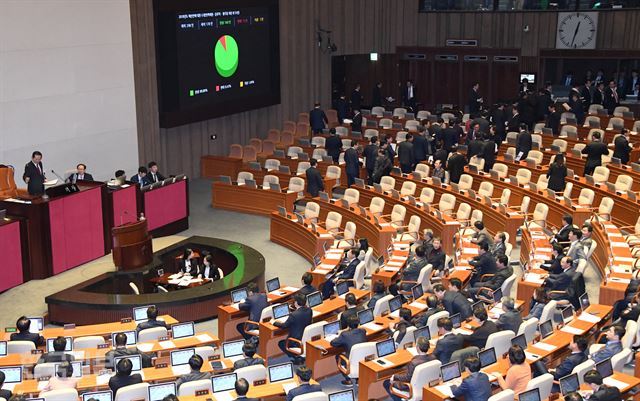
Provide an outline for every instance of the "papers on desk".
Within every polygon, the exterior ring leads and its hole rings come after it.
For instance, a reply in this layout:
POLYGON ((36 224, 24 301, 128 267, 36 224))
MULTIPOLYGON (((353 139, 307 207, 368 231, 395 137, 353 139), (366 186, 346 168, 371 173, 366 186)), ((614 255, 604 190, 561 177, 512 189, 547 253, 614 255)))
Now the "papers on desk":
POLYGON ((177 274, 173 274, 169 276, 168 277, 169 280, 177 279, 181 278, 182 274, 180 273, 175 273, 177 274))
POLYGON ((585 321, 591 323, 596 323, 600 322, 601 318, 597 316, 584 312, 580 314, 577 319, 583 321, 585 321))
POLYGON ((208 334, 198 334, 200 335, 196 335, 197 340, 203 343, 208 342, 212 342, 215 340, 208 334))
POLYGON ((229 305, 228 306, 236 310, 239 310, 239 304, 237 303, 233 303, 229 305))
POLYGON ((387 222, 385 223, 381 223, 379 224, 381 228, 382 227, 387 227, 391 226, 391 223, 387 222))
POLYGON ((456 334, 465 335, 469 335, 473 334, 473 331, 461 328, 458 328, 453 330, 453 332, 456 334))
MULTIPOLYGON (((612 240, 611 245, 611 247, 628 247, 629 245, 625 242, 613 242, 612 240)), ((633 262, 633 258, 629 258, 619 257, 615 259, 630 259, 627 261, 633 262)))
POLYGON ((289 286, 285 286, 287 287, 281 288, 282 291, 293 292, 297 292, 299 289, 300 288, 289 286))
POLYGON ((288 394, 290 390, 298 386, 298 383, 294 381, 290 381, 292 382, 289 382, 282 384, 285 394, 288 394))
POLYGON ((444 385, 439 385, 435 387, 436 389, 444 395, 450 398, 453 398, 454 396, 452 392, 451 388, 449 385, 443 384, 444 385))
POLYGON ((397 243, 393 244, 393 249, 396 250, 408 250, 410 247, 411 246, 407 243, 397 243))
POLYGON ((615 387, 616 387, 621 391, 627 387, 628 387, 628 384, 619 380, 617 380, 611 377, 607 377, 603 379, 603 383, 608 386, 615 387))
POLYGON ((535 273, 527 272, 524 276, 524 280, 528 282, 536 283, 537 284, 541 284, 543 283, 545 278, 543 275, 535 273))
POLYGON ((174 376, 181 376, 190 373, 191 369, 191 368, 188 364, 184 364, 186 365, 172 366, 172 372, 174 376))
POLYGON ((402 267, 404 264, 404 262, 398 261, 390 261, 386 263, 386 266, 395 267, 402 267))
POLYGON ((536 250, 537 251, 543 252, 550 253, 553 251, 553 248, 547 247, 549 248, 537 247, 536 250))
POLYGON ((476 248, 463 248, 462 251, 463 254, 471 254, 475 255, 478 254, 478 249, 476 248))
POLYGON ((415 347, 411 347, 406 349, 412 356, 417 356, 418 354, 417 348, 415 347))
POLYGON ((374 331, 378 331, 385 326, 381 326, 373 322, 370 322, 361 326, 367 330, 374 331))
POLYGON ((533 345, 534 346, 548 352, 555 351, 553 350, 557 349, 557 346, 549 344, 543 342, 539 342, 533 345))
POLYGON ((584 332, 585 331, 571 326, 565 326, 560 330, 563 332, 576 335, 582 335, 584 332))
POLYGON ((216 401, 233 401, 234 397, 232 395, 231 391, 226 391, 224 392, 218 392, 214 394, 215 396, 216 401))
POLYGON ((454 266, 453 271, 465 271, 473 269, 470 267, 472 266, 467 266, 457 265, 459 266, 454 266))
POLYGON ((336 267, 334 266, 336 265, 325 263, 320 263, 316 268, 316 269, 325 270, 331 270, 336 267))
POLYGON ((102 386, 108 384, 109 381, 112 376, 112 375, 108 373, 106 374, 98 375, 96 378, 96 385, 98 386, 102 386))
POLYGON ((630 279, 626 279, 613 277, 609 279, 609 281, 619 283, 625 284, 629 284, 631 280, 630 279))
POLYGON ((525 351, 525 353, 526 359, 534 361, 539 359, 541 357, 538 355, 534 354, 527 351, 525 351))
POLYGON ((166 340, 168 341, 162 341, 158 343, 161 348, 164 349, 176 348, 176 346, 174 342, 170 340, 166 340))
POLYGON ((384 271, 389 272, 398 272, 400 269, 400 267, 386 266, 384 267, 384 271))
POLYGON ((145 353, 150 352, 153 348, 153 343, 138 343, 137 346, 138 350, 145 353))
POLYGON ((324 257, 325 259, 332 260, 341 260, 342 258, 342 253, 326 253, 324 257))
POLYGON ((333 235, 329 233, 322 233, 318 236, 321 238, 333 238, 333 235))
POLYGON ((396 318, 399 318, 399 310, 396 310, 396 311, 389 313, 389 315, 388 316, 396 318))
POLYGON ((3 200, 13 202, 15 203, 30 204, 33 202, 25 200, 13 198, 8 198, 3 200))
POLYGON ((427 305, 423 303, 418 301, 414 301, 409 304, 410 307, 419 308, 425 308, 426 306, 427 305))

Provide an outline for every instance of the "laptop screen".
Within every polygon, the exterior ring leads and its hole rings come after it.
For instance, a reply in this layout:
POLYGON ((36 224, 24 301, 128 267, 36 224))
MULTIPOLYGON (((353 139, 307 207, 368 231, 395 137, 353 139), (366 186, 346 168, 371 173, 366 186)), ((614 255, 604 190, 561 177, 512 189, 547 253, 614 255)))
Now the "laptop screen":
POLYGON ((503 297, 502 290, 500 287, 493 292, 493 299, 495 303, 499 303, 503 297))
POLYGON ((243 353, 244 340, 237 340, 239 341, 225 342, 222 344, 223 356, 226 358, 242 355, 243 353))
POLYGON ((270 292, 278 290, 280 288, 280 284, 278 276, 266 282, 267 292, 270 292))
POLYGON ((272 307, 273 315, 274 319, 278 319, 289 315, 289 307, 287 303, 278 305, 272 307))
POLYGON ((132 363, 133 366, 132 369, 133 372, 139 371, 142 369, 142 365, 141 356, 139 355, 127 355, 129 356, 118 357, 114 358, 114 366, 118 366, 117 365, 120 360, 127 359, 129 359, 132 363))
POLYGON ((145 306, 133 308, 133 319, 136 321, 143 321, 148 319, 147 314, 147 309, 155 305, 149 305, 145 306))
POLYGON ((30 323, 29 332, 32 333, 38 333, 42 331, 44 327, 44 318, 40 317, 30 317, 26 318, 32 323, 30 323))
MULTIPOLYGON (((127 338, 126 345, 132 345, 136 344, 137 340, 137 335, 135 331, 124 331, 126 332, 121 332, 125 334, 127 338)), ((114 347, 116 344, 116 337, 119 332, 117 333, 112 333, 112 343, 114 347)))
POLYGON ((395 346, 395 342, 393 339, 389 339, 376 343, 376 348, 378 357, 383 357, 391 354, 395 352, 396 350, 395 346))
POLYGON ((481 368, 483 368, 493 364, 497 362, 497 360, 494 347, 492 347, 479 352, 478 355, 479 361, 480 359, 481 368))
POLYGON ((453 327, 454 328, 460 328, 461 324, 461 317, 460 313, 456 313, 458 314, 455 314, 450 317, 453 327))
POLYGON ((113 401, 113 395, 111 391, 110 390, 108 391, 101 391, 97 392, 85 393, 82 396, 82 401, 87 401, 93 398, 94 400, 99 401, 113 401))
POLYGON ((333 322, 325 324, 323 327, 323 333, 324 337, 327 337, 331 335, 336 335, 340 329, 340 324, 339 320, 333 322))
POLYGON ((596 364, 595 368, 600 374, 603 378, 613 375, 613 370, 612 365, 611 358, 608 358, 596 364))
POLYGON ((235 373, 230 373, 232 374, 227 374, 223 375, 215 376, 211 378, 212 384, 212 388, 214 393, 216 392, 229 391, 234 389, 237 378, 235 373))
POLYGON ((353 390, 346 390, 344 391, 336 392, 329 395, 329 401, 354 401, 354 394, 353 390))
MULTIPOLYGON (((71 362, 72 367, 73 371, 72 373, 72 377, 77 378, 81 378, 82 376, 82 362, 78 361, 79 362, 71 362)), ((61 363, 55 363, 54 366, 54 372, 57 372, 58 368, 61 363)))
POLYGON ((524 350, 526 350, 527 346, 527 342, 525 334, 521 334, 511 339, 511 346, 518 345, 524 350))
POLYGON ((316 292, 309 294, 307 297, 307 301, 308 307, 312 308, 319 305, 323 302, 322 296, 320 292, 316 292))
POLYGON ((562 395, 565 395, 571 392, 577 391, 579 388, 579 384, 578 375, 576 373, 560 378, 559 382, 562 395))
POLYGON ((539 331, 541 335, 542 338, 546 338, 552 334, 553 332, 553 324, 551 320, 547 320, 539 325, 539 331))
POLYGON ((485 305, 483 301, 479 301, 472 304, 472 311, 473 311, 478 307, 485 308, 485 305))
POLYGON ((394 312, 402 307, 402 300, 400 296, 397 296, 389 300, 389 308, 391 313, 394 312))
POLYGON ((15 383, 20 383, 22 380, 22 366, 15 366, 13 367, 0 367, 0 372, 3 372, 5 376, 4 384, 15 383))
POLYGON ((373 321, 374 318, 373 313, 373 309, 369 308, 358 312, 359 325, 363 325, 373 321))
POLYGON ((245 287, 244 288, 232 291, 231 290, 231 294, 232 302, 235 303, 243 302, 248 297, 248 293, 245 287))
POLYGON ((573 319, 573 308, 572 306, 568 306, 563 309, 562 310, 562 316, 564 323, 566 323, 573 319))
POLYGON ((162 401, 166 396, 171 395, 176 395, 176 385, 173 381, 169 383, 155 384, 149 385, 148 391, 149 397, 149 401, 162 401))
POLYGON ((171 366, 176 366, 188 364, 189 360, 195 353, 195 349, 191 348, 191 349, 178 350, 170 352, 171 366))
POLYGON ((285 363, 283 364, 275 365, 269 367, 269 381, 272 383, 280 381, 288 380, 293 378, 293 363, 285 363))
POLYGON ((171 326, 172 330, 172 335, 174 339, 192 336, 194 335, 194 322, 184 322, 186 323, 175 324, 171 326))
POLYGON ((425 325, 424 327, 419 328, 414 331, 414 340, 417 341, 419 337, 424 337, 429 340, 431 338, 430 335, 430 331, 429 327, 425 325))
POLYGON ((534 389, 530 390, 520 393, 518 397, 518 401, 541 401, 540 399, 540 395, 538 387, 534 389))
POLYGON ((459 361, 455 361, 441 366, 441 375, 444 383, 457 378, 461 376, 459 361))
POLYGON ((421 284, 415 285, 417 286, 412 287, 412 295, 414 300, 418 299, 424 295, 424 293, 423 288, 421 284))
MULTIPOLYGON (((65 337, 66 341, 65 351, 72 351, 73 338, 71 337, 65 337)), ((47 339, 47 352, 54 352, 54 348, 53 344, 55 339, 51 338, 47 339)))
POLYGON ((344 281, 337 284, 336 289, 338 296, 340 296, 346 294, 349 290, 349 283, 348 281, 344 281))
POLYGON ((6 356, 7 354, 7 342, 5 341, 0 341, 0 356, 6 356))
POLYGON ((581 308, 583 311, 587 309, 590 305, 590 303, 589 298, 587 293, 585 293, 580 296, 580 304, 581 308))

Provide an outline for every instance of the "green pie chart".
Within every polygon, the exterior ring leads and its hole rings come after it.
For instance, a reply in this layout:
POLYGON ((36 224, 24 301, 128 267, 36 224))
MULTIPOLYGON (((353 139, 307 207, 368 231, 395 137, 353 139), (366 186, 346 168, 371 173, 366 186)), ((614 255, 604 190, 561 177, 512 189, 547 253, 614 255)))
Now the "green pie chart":
POLYGON ((239 61, 239 49, 236 41, 232 36, 226 35, 222 35, 217 41, 214 52, 214 59, 217 72, 223 77, 227 78, 233 75, 237 69, 239 61))

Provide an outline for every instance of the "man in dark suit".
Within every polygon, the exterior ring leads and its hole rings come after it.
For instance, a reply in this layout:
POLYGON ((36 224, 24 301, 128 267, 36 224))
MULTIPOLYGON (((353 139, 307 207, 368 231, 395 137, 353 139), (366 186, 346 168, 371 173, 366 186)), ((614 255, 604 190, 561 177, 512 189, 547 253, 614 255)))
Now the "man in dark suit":
POLYGON ((491 384, 488 375, 480 371, 481 366, 480 361, 477 357, 473 356, 466 359, 463 364, 468 375, 459 386, 455 385, 451 387, 451 391, 454 396, 459 399, 463 398, 467 401, 487 401, 491 395, 491 384))
POLYGON ((325 147, 327 154, 333 158, 334 163, 338 163, 339 157, 342 147, 342 142, 340 138, 337 134, 335 128, 330 128, 330 136, 326 139, 325 143, 325 147))
POLYGON ((484 134, 484 139, 482 143, 483 147, 479 156, 483 158, 485 162, 484 167, 484 172, 489 172, 492 168, 495 163, 496 152, 495 131, 492 127, 491 130, 494 134, 484 134))
POLYGON ((23 177, 24 182, 27 183, 28 194, 36 196, 44 194, 44 183, 46 179, 42 161, 42 153, 38 151, 34 151, 32 154, 32 158, 30 162, 25 165, 23 177))
MULTIPOLYGON (((259 323, 263 309, 269 306, 269 302, 265 293, 260 293, 258 287, 255 283, 252 282, 247 285, 248 295, 246 300, 238 305, 239 310, 249 312, 249 316, 248 320, 259 323)), ((235 327, 245 340, 249 340, 252 336, 245 332, 244 323, 240 323, 235 327)))
POLYGON ((545 128, 551 128, 553 136, 559 136, 560 132, 561 115, 556 109, 556 105, 552 103, 547 110, 549 111, 546 122, 545 128))
POLYGON ((536 117, 538 121, 545 120, 549 112, 549 107, 553 102, 552 98, 551 91, 546 88, 541 88, 538 93, 536 107, 536 117))
POLYGON ((109 387, 113 393, 114 398, 120 388, 135 384, 142 383, 143 381, 141 375, 137 373, 131 376, 133 366, 132 362, 128 359, 123 359, 118 361, 116 368, 116 374, 109 379, 109 387))
POLYGON ((583 106, 584 110, 588 109, 591 103, 592 82, 592 81, 588 79, 586 80, 585 81, 584 85, 580 90, 580 98, 581 98, 583 102, 583 106))
POLYGON ((573 226, 573 217, 570 215, 563 215, 562 220, 563 226, 555 233, 553 238, 551 242, 568 242, 569 233, 573 226))
POLYGON ((414 165, 426 160, 427 160, 427 154, 433 153, 425 136, 425 131, 424 127, 420 126, 418 133, 412 134, 413 140, 413 153, 414 165))
POLYGON ((623 346, 621 340, 626 333, 626 329, 624 327, 617 325, 613 325, 605 332, 607 341, 604 347, 590 355, 590 359, 592 359, 596 364, 610 358, 623 350, 623 346))
POLYGON ((469 135, 473 135, 473 139, 469 140, 467 151, 467 156, 470 160, 474 156, 482 157, 483 149, 483 143, 484 133, 475 130, 479 129, 479 125, 477 124, 473 127, 473 131, 469 135))
POLYGON ((629 161, 632 148, 629 143, 629 131, 626 129, 622 129, 621 135, 617 136, 614 142, 614 150, 613 157, 620 159, 622 164, 627 164, 629 161))
POLYGON ((352 186, 355 182, 355 178, 359 178, 360 163, 358 153, 356 149, 357 141, 353 140, 351 142, 351 147, 345 151, 344 159, 346 167, 345 167, 348 180, 348 186, 352 186))
POLYGON ((583 150, 580 152, 587 155, 584 171, 584 175, 592 175, 596 167, 601 166, 602 160, 602 155, 608 155, 608 149, 606 145, 601 141, 601 136, 599 132, 594 132, 592 136, 592 142, 588 143, 583 150))
POLYGON ((636 85, 640 84, 640 76, 637 69, 636 71, 635 69, 631 71, 631 76, 627 79, 624 87, 625 89, 626 94, 634 94, 634 90, 636 86, 636 85))
POLYGON ((342 124, 345 118, 346 119, 347 118, 349 111, 349 106, 344 93, 343 92, 337 100, 335 105, 339 124, 342 124))
POLYGON ((519 311, 516 307, 514 299, 510 297, 504 296, 501 301, 503 312, 500 316, 496 322, 496 325, 499 330, 510 330, 517 333, 520 326, 523 320, 519 311))
POLYGON ((248 381, 244 378, 241 378, 236 381, 235 385, 235 389, 237 396, 236 401, 259 401, 259 398, 248 398, 247 395, 250 385, 248 381))
MULTIPOLYGON (((547 369, 543 361, 538 361, 533 364, 532 367, 538 374, 552 373, 555 381, 559 381, 559 379, 568 375, 572 372, 575 367, 587 360, 586 352, 588 345, 588 340, 580 335, 574 335, 572 340, 569 345, 570 355, 563 359, 555 369, 547 369)), ((559 384, 553 384, 552 393, 556 393, 560 392, 559 384)))
POLYGON ((404 374, 395 374, 391 376, 391 378, 384 381, 383 386, 389 394, 392 400, 397 401, 402 400, 391 392, 391 387, 401 391, 408 391, 408 386, 404 383, 410 383, 412 379, 416 367, 430 361, 435 360, 434 355, 427 355, 430 347, 429 340, 424 337, 419 337, 416 341, 416 350, 417 354, 413 357, 407 366, 407 372, 404 374))
POLYGON ((348 326, 348 321, 351 316, 356 316, 357 318, 357 314, 361 309, 357 303, 357 299, 353 293, 348 293, 345 295, 345 299, 346 309, 341 313, 340 320, 340 329, 345 330, 348 326))
POLYGON ((427 295, 426 301, 427 309, 417 315, 413 318, 413 322, 414 326, 418 327, 422 327, 426 325, 429 318, 436 313, 444 310, 444 308, 439 305, 439 301, 436 295, 427 295))
POLYGON ((53 345, 54 351, 42 354, 37 363, 53 363, 62 362, 66 361, 71 362, 75 360, 74 356, 70 354, 65 354, 65 349, 67 345, 67 339, 62 336, 57 336, 53 341, 53 345))
POLYGON ((416 98, 417 94, 416 88, 412 80, 407 80, 406 87, 403 92, 403 104, 411 111, 415 111, 417 102, 416 98))
POLYGON ((431 264, 434 272, 438 271, 440 272, 444 271, 446 256, 441 246, 441 239, 438 237, 434 237, 431 246, 425 246, 425 257, 427 261, 427 264, 431 264))
POLYGON ((306 171, 306 176, 307 192, 313 197, 317 197, 320 191, 324 191, 324 184, 323 179, 320 172, 317 168, 317 161, 314 157, 310 161, 310 167, 306 171))
POLYGON ((158 314, 158 310, 156 306, 152 306, 147 309, 147 316, 148 320, 146 322, 142 322, 137 325, 136 330, 138 333, 143 330, 156 327, 161 327, 168 328, 166 322, 157 319, 158 314))
POLYGON ((610 80, 608 86, 604 92, 603 104, 604 108, 608 110, 609 115, 613 115, 614 109, 619 105, 620 99, 620 95, 618 94, 617 85, 615 80, 610 80))
POLYGON ((382 298, 387 295, 385 285, 381 280, 378 280, 373 283, 372 288, 373 295, 372 293, 370 300, 367 303, 367 308, 374 308, 377 302, 382 298))
POLYGON ((154 161, 152 161, 148 163, 148 173, 146 177, 149 184, 151 184, 163 181, 165 178, 159 171, 159 169, 158 164, 154 161))
POLYGON ((398 151, 398 160, 402 173, 410 173, 413 169, 414 163, 413 140, 413 134, 406 134, 406 141, 401 142, 397 147, 398 151))
POLYGON ((264 365, 264 359, 259 357, 255 357, 256 349, 256 345, 247 341, 242 347, 244 358, 236 361, 234 363, 233 369, 235 370, 246 367, 250 366, 259 365, 264 365))
POLYGON ((458 142, 459 138, 458 130, 452 126, 446 123, 441 133, 443 145, 443 149, 446 149, 447 155, 451 152, 458 142))
MULTIPOLYGON (((350 352, 353 346, 357 344, 367 342, 366 330, 358 327, 359 323, 357 316, 352 316, 348 322, 348 330, 343 331, 335 338, 330 342, 330 345, 335 348, 342 348, 343 350, 342 354, 349 358, 350 352)), ((349 377, 345 375, 345 380, 341 381, 343 385, 351 385, 352 383, 349 377)), ((339 361, 339 356, 336 354, 336 361, 339 361)))
POLYGON ((18 332, 12 333, 10 337, 10 341, 29 341, 33 342, 36 347, 40 346, 45 345, 45 339, 38 333, 31 333, 30 330, 31 321, 24 316, 22 316, 17 320, 16 325, 18 332))
POLYGON ((475 83, 470 91, 468 101, 468 106, 469 112, 472 116, 479 112, 483 102, 483 98, 479 93, 479 87, 480 87, 479 83, 475 83))
POLYGON ((309 383, 312 377, 312 370, 305 366, 301 366, 296 369, 296 374, 298 377, 298 385, 294 388, 289 391, 286 396, 286 401, 292 401, 295 397, 306 394, 316 392, 322 392, 322 387, 318 384, 311 384, 309 383))
POLYGON ((311 127, 313 134, 320 134, 325 127, 328 123, 328 119, 325 113, 321 108, 319 101, 314 104, 314 109, 309 112, 309 119, 311 127))
POLYGON ((482 306, 476 306, 473 311, 474 320, 477 325, 472 334, 462 336, 467 347, 468 346, 475 346, 481 349, 485 348, 487 339, 490 335, 498 331, 496 324, 492 321, 488 320, 488 315, 486 309, 482 306))
POLYGON ((373 89, 371 107, 377 107, 382 106, 382 99, 383 101, 381 89, 382 88, 382 84, 381 82, 377 82, 373 89))
POLYGON ((496 273, 478 281, 472 286, 468 287, 467 292, 474 298, 481 295, 486 298, 491 297, 491 294, 486 291, 481 292, 481 289, 489 289, 490 291, 494 291, 501 287, 505 280, 513 274, 513 268, 509 265, 508 258, 505 254, 501 254, 496 257, 496 273))
POLYGON ((449 312, 450 316, 455 314, 460 313, 462 319, 465 320, 473 315, 471 305, 465 296, 460 292, 462 288, 462 282, 456 278, 450 280, 447 292, 442 284, 437 284, 433 287, 434 293, 441 302, 444 308, 449 312))
POLYGON ((525 124, 521 124, 519 133, 516 137, 516 160, 526 160, 529 152, 532 148, 532 136, 525 124))
POLYGON ((583 244, 580 241, 582 237, 582 231, 576 228, 572 228, 569 233, 569 238, 570 244, 567 250, 566 254, 572 261, 572 266, 576 267, 581 259, 586 259, 586 255, 583 244))
POLYGON ((190 373, 180 376, 176 381, 176 387, 179 391, 180 386, 185 383, 198 380, 208 380, 211 376, 211 374, 207 372, 201 372, 201 369, 204 362, 201 356, 197 354, 192 355, 188 362, 191 370, 190 373))
MULTIPOLYGON (((295 309, 286 319, 284 322, 275 321, 273 325, 281 329, 288 329, 287 339, 279 341, 278 345, 281 350, 290 357, 294 359, 295 362, 299 362, 301 358, 287 350, 287 344, 291 338, 292 339, 301 340, 306 327, 312 323, 312 309, 306 305, 306 297, 303 295, 298 293, 294 295, 295 304, 294 302, 295 309)), ((293 345, 302 347, 300 346, 302 345, 290 343, 293 345)))
POLYGON ((494 137, 495 142, 499 145, 506 139, 506 126, 505 103, 499 103, 492 113, 490 118, 490 122, 494 125, 495 130, 494 137))
POLYGON ((550 291, 566 291, 570 284, 572 280, 575 269, 573 266, 573 262, 571 258, 566 255, 561 261, 562 273, 549 275, 545 280, 543 285, 550 291))
POLYGON ((93 181, 93 177, 90 173, 86 173, 86 165, 81 163, 77 165, 76 169, 77 171, 68 177, 66 181, 70 183, 75 183, 80 180, 82 180, 93 181))
POLYGON ((402 290, 406 291, 410 291, 412 287, 416 285, 421 271, 428 263, 426 257, 426 252, 425 247, 421 245, 417 247, 415 251, 415 255, 409 262, 406 267, 403 268, 401 274, 401 280, 408 282, 403 285, 402 290))
POLYGON ((359 83, 355 86, 354 90, 351 95, 351 109, 354 110, 359 110, 361 107, 361 103, 363 99, 363 97, 360 91, 360 85, 359 83))
POLYGON ((302 276, 301 280, 303 285, 298 292, 301 293, 306 296, 312 293, 317 291, 317 290, 312 284, 313 279, 313 275, 309 272, 305 272, 302 276))
POLYGON ((334 289, 335 283, 341 280, 352 280, 354 277, 356 268, 360 262, 358 258, 359 251, 357 248, 353 248, 348 251, 347 256, 347 262, 339 267, 339 271, 335 275, 324 282, 322 286, 322 294, 324 299, 328 298, 334 293, 334 289))
POLYGON ((458 152, 456 147, 455 153, 449 157, 447 161, 447 165, 446 169, 449 173, 450 182, 458 183, 461 176, 464 172, 464 167, 468 164, 467 160, 465 156, 458 152))
POLYGON ((118 333, 115 337, 115 349, 108 351, 105 355, 105 367, 112 370, 115 370, 114 360, 119 357, 126 356, 136 355, 140 355, 142 359, 142 363, 143 367, 151 367, 152 365, 151 357, 143 353, 136 348, 138 347, 127 348, 127 335, 124 333, 118 333))
POLYGON ((355 109, 353 110, 354 114, 352 118, 351 127, 353 133, 353 131, 357 132, 361 132, 362 128, 362 121, 363 119, 362 114, 360 109, 355 109))
POLYGON ((598 82, 594 91, 592 95, 592 104, 598 104, 603 105, 605 96, 604 92, 605 84, 602 82, 598 82))
POLYGON ((622 398, 619 389, 616 387, 611 386, 607 386, 603 384, 603 379, 601 375, 596 369, 588 372, 584 375, 584 382, 593 390, 593 394, 589 397, 589 401, 620 401, 622 398))
POLYGON ((7 389, 1 389, 4 383, 5 379, 5 373, 0 371, 0 398, 2 398, 8 401, 12 396, 12 391, 11 391, 7 389))
POLYGON ((513 106, 512 107, 512 114, 507 123, 507 128, 508 132, 519 132, 520 127, 521 123, 521 117, 517 107, 515 105, 513 106))
POLYGON ((492 246, 490 246, 490 252, 493 257, 496 258, 500 255, 505 255, 506 249, 506 236, 504 232, 498 232, 494 237, 494 241, 492 246))
POLYGON ((489 245, 487 241, 482 241, 477 245, 479 246, 478 255, 473 258, 469 263, 470 265, 474 267, 474 273, 469 284, 472 288, 478 280, 485 274, 495 274, 497 270, 495 258, 489 252, 489 245))
POLYGON ((131 182, 142 187, 143 187, 150 184, 149 178, 147 176, 148 171, 146 167, 142 166, 140 166, 138 170, 138 174, 137 174, 131 178, 131 182))
POLYGON ((374 136, 370 139, 370 143, 365 147, 363 151, 363 155, 365 158, 365 166, 367 171, 368 179, 368 185, 373 185, 373 173, 375 165, 375 162, 377 158, 379 148, 377 144, 378 138, 374 136))
POLYGON ((451 319, 447 317, 438 319, 437 323, 439 339, 436 344, 433 354, 436 358, 444 364, 449 363, 453 352, 463 348, 464 339, 462 335, 452 333, 453 327, 451 319))

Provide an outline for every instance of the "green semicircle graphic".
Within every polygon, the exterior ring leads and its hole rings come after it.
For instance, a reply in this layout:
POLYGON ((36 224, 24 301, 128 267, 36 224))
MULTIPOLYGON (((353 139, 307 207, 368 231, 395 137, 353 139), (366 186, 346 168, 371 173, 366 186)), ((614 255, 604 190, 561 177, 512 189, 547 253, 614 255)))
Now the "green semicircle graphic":
POLYGON ((217 40, 214 51, 214 56, 215 66, 218 74, 225 78, 229 78, 236 72, 239 62, 239 49, 236 41, 231 35, 223 35, 217 40))

